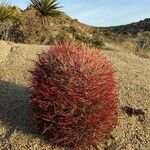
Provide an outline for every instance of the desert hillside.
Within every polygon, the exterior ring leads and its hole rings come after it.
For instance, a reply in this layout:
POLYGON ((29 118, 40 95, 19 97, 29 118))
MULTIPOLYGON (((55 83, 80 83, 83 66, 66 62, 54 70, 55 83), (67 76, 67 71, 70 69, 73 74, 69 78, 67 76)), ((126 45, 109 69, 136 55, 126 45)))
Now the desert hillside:
MULTIPOLYGON (((37 54, 47 50, 48 46, 41 45, 25 44, 18 44, 10 42, 0 41, 0 149, 7 150, 25 150, 29 149, 34 150, 40 149, 41 150, 47 150, 51 149, 49 144, 45 142, 38 132, 33 127, 32 123, 30 119, 30 113, 29 96, 27 88, 30 84, 30 75, 28 71, 32 69, 33 65, 33 60, 37 60, 37 54)), ((117 79, 119 88, 119 114, 118 125, 112 133, 108 141, 104 143, 99 145, 100 149, 103 150, 149 150, 150 144, 150 77, 149 79, 150 71, 150 63, 149 59, 143 58, 135 55, 131 53, 127 53, 120 51, 114 51, 110 49, 105 50, 99 50, 109 59, 112 64, 115 71, 115 78, 117 79)))
POLYGON ((68 40, 74 40, 83 43, 87 44, 92 47, 110 49, 117 50, 129 53, 133 53, 141 57, 150 58, 150 19, 148 18, 142 21, 137 22, 126 25, 111 27, 97 27, 89 26, 80 22, 76 19, 73 19, 64 13, 59 16, 53 17, 48 17, 48 19, 40 16, 37 12, 37 10, 30 6, 23 10, 15 6, 11 8, 16 12, 15 20, 9 20, 4 22, 0 22, 0 40, 11 41, 11 42, 20 43, 30 44, 47 45, 54 43, 56 41, 62 42, 68 40))

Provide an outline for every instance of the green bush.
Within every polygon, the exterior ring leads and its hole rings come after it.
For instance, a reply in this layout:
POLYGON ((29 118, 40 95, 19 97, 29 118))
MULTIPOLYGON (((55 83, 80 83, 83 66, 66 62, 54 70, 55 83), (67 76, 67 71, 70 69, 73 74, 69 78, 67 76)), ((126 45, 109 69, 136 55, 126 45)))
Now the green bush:
POLYGON ((71 38, 70 34, 66 31, 65 30, 61 30, 57 35, 56 37, 56 41, 59 42, 63 42, 71 39, 71 38))
POLYGON ((105 30, 104 33, 105 36, 110 37, 112 36, 112 32, 109 30, 105 30))
POLYGON ((64 30, 68 32, 69 33, 73 34, 77 32, 77 29, 73 26, 69 25, 68 27, 68 25, 64 25, 63 27, 62 25, 62 30, 64 30))
POLYGON ((103 38, 98 36, 94 36, 91 40, 91 44, 95 47, 97 48, 101 48, 105 46, 105 44, 103 38))
POLYGON ((143 57, 148 57, 149 59, 150 55, 149 57, 150 51, 150 39, 149 41, 150 37, 150 32, 149 34, 148 32, 138 37, 136 40, 135 54, 136 54, 143 57))
POLYGON ((83 34, 79 33, 75 33, 74 35, 75 39, 81 42, 88 44, 90 43, 90 38, 87 36, 83 34))
POLYGON ((47 33, 49 34, 44 34, 41 39, 40 43, 43 45, 49 45, 54 43, 55 39, 52 33, 47 33))

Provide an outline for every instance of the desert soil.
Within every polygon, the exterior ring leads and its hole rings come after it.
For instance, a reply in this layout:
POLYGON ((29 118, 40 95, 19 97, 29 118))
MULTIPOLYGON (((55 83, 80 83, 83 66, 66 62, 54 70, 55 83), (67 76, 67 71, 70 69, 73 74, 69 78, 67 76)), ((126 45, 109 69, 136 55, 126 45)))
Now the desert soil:
MULTIPOLYGON (((48 46, 36 45, 17 44, 9 42, 0 41, 0 150, 50 150, 50 144, 44 141, 43 139, 34 128, 30 119, 30 115, 29 94, 27 88, 30 84, 30 73, 27 71, 32 69, 33 65, 33 60, 37 60, 37 54, 48 49, 48 46)), ((142 58, 138 57, 133 54, 129 54, 121 52, 115 51, 102 50, 101 52, 108 57, 115 71, 115 77, 118 81, 119 95, 119 108, 118 124, 111 134, 110 138, 104 143, 99 144, 99 148, 102 150, 150 150, 150 59, 142 58)))

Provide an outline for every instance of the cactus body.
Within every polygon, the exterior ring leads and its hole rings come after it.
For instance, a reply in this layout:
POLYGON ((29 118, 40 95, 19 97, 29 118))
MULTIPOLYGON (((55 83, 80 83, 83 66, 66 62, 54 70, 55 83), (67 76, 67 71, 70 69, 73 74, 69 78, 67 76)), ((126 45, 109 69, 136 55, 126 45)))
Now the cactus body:
POLYGON ((95 145, 107 138, 117 122, 117 91, 116 84, 111 66, 103 55, 97 51, 92 49, 92 50, 83 45, 73 42, 66 42, 61 44, 55 44, 49 48, 48 52, 44 52, 40 54, 38 59, 35 64, 35 68, 31 71, 32 77, 32 85, 30 89, 30 94, 31 102, 34 106, 32 116, 33 121, 41 132, 43 133, 52 145, 66 148, 73 150, 81 150, 96 149, 95 145))

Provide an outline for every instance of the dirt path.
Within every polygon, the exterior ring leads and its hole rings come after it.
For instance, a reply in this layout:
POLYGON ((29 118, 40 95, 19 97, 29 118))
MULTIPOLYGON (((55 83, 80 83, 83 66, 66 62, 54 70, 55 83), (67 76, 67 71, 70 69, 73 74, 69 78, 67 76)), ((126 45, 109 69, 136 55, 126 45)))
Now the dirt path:
MULTIPOLYGON (((48 48, 47 46, 34 45, 16 44, 8 42, 0 41, 0 149, 7 150, 50 150, 50 145, 43 140, 38 134, 36 130, 34 129, 30 120, 30 109, 28 101, 28 95, 27 88, 30 82, 30 75, 27 70, 31 69, 34 63, 30 60, 34 60, 37 58, 37 54, 48 48)), ((111 51, 102 51, 110 60, 115 70, 115 74, 119 84, 119 121, 117 126, 113 132, 111 138, 105 143, 100 145, 100 149, 111 150, 149 150, 150 144, 150 76, 150 59, 141 58, 132 54, 126 54, 121 52, 111 51)))

